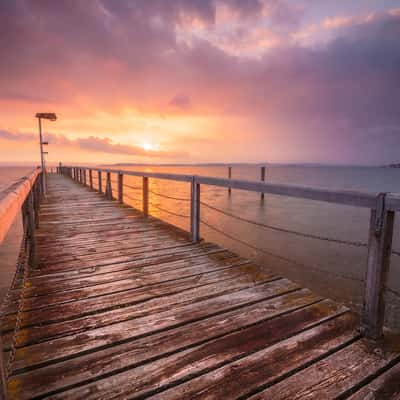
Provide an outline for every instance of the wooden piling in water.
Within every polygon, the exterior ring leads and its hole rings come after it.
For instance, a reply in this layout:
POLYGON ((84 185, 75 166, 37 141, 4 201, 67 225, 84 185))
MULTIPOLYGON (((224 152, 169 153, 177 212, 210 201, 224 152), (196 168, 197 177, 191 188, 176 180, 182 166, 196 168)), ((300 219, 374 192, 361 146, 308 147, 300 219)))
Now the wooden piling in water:
POLYGON ((123 175, 120 171, 118 174, 118 201, 121 203, 123 203, 123 175))
MULTIPOLYGON (((230 165, 228 168, 228 179, 231 179, 232 177, 232 168, 230 165)), ((230 196, 231 194, 231 190, 232 190, 230 186, 229 185, 228 192, 230 196)))
MULTIPOLYGON (((261 181, 264 182, 265 182, 266 171, 266 167, 264 166, 262 166, 261 169, 261 181)), ((264 192, 261 192, 261 200, 264 200, 264 196, 265 196, 264 192)))
POLYGON ((191 238, 193 243, 199 242, 200 238, 199 234, 200 228, 200 185, 196 182, 196 177, 193 177, 191 184, 191 238))
POLYGON ((145 176, 142 179, 142 208, 144 216, 148 217, 149 207, 149 178, 145 176))

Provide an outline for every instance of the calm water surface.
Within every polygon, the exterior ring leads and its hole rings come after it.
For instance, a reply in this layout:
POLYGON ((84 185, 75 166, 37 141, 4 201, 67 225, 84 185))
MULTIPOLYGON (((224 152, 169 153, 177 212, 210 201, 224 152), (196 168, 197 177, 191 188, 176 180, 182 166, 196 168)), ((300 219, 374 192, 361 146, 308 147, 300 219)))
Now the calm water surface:
MULTIPOLYGON (((361 304, 367 252, 366 247, 356 247, 303 237, 252 225, 221 214, 202 205, 201 210, 201 219, 212 226, 261 250, 256 250, 223 235, 201 223, 201 235, 204 239, 216 242, 244 256, 254 259, 277 274, 282 274, 319 293, 345 302, 358 310, 361 304)), ((261 202, 259 194, 236 190, 229 195, 227 189, 201 185, 202 202, 247 219, 286 229, 345 240, 367 242, 369 218, 369 210, 347 206, 269 195, 261 202)), ((296 184, 331 189, 344 189, 374 192, 400 192, 400 169, 356 167, 330 167, 268 166, 266 181, 274 183, 296 184)), ((189 231, 189 208, 190 186, 186 183, 150 179, 150 214, 189 231), (157 193, 180 198, 181 200, 164 199, 157 193), (171 215, 168 211, 178 215, 171 215)), ((116 169, 151 171, 227 177, 227 166, 153 166, 137 167, 116 167, 116 169)), ((141 178, 124 176, 124 183, 132 188, 124 187, 125 202, 141 210, 141 178)), ((400 329, 400 299, 390 289, 386 293, 388 305, 388 322, 392 326, 400 329)), ((234 166, 232 172, 234 179, 260 180, 260 166, 234 166)), ((389 288, 400 293, 400 257, 393 255, 389 279, 389 288)), ((394 249, 400 250, 399 225, 397 221, 395 227, 394 249)), ((113 188, 116 188, 116 176, 112 176, 113 188)))

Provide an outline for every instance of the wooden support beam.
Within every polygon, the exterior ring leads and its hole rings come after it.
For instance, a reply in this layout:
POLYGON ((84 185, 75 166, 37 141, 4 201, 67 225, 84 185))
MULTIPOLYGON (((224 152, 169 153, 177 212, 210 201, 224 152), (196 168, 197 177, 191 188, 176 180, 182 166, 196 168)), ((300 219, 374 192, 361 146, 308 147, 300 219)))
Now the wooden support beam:
POLYGON ((191 238, 193 243, 199 242, 200 238, 199 234, 200 228, 200 184, 197 183, 195 175, 191 184, 191 238))
POLYGON ((86 168, 85 168, 81 171, 83 171, 83 183, 86 187, 87 183, 87 179, 86 168))
POLYGON ((120 171, 118 174, 118 201, 121 203, 123 203, 123 175, 120 171))
POLYGON ((149 186, 149 178, 147 177, 143 177, 142 180, 142 207, 144 216, 148 217, 149 205, 149 198, 148 194, 149 186))
POLYGON ((92 169, 89 169, 89 184, 91 189, 93 189, 93 176, 92 169))
POLYGON ((393 235, 394 217, 394 212, 386 209, 385 202, 386 194, 382 193, 377 197, 377 204, 376 209, 372 209, 371 213, 369 234, 368 253, 367 267, 365 283, 364 302, 363 310, 361 320, 361 329, 363 334, 367 337, 373 339, 379 339, 383 334, 383 328, 385 308, 384 295, 384 289, 386 285, 389 269, 393 235))

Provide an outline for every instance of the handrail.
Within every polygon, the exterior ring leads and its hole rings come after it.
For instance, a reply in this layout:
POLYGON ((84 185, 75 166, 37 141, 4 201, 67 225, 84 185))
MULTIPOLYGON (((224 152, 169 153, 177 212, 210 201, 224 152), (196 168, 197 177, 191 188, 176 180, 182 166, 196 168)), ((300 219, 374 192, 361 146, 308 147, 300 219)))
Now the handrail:
POLYGON ((34 170, 27 176, 21 178, 4 191, 0 193, 0 244, 2 243, 13 222, 19 213, 23 204, 27 198, 35 183, 38 177, 41 173, 41 169, 38 168, 34 170))
MULTIPOLYGON (((102 173, 106 173, 106 186, 105 194, 108 199, 112 199, 112 191, 111 174, 118 174, 118 202, 123 203, 123 175, 142 177, 142 207, 144 216, 148 216, 149 204, 149 178, 172 180, 191 183, 190 214, 190 230, 193 243, 199 241, 200 221, 207 225, 200 217, 200 191, 201 185, 209 185, 228 188, 230 194, 232 189, 237 189, 261 193, 261 198, 268 193, 274 195, 298 198, 370 209, 370 219, 368 244, 352 242, 350 244, 368 247, 368 253, 365 283, 364 304, 361 321, 361 329, 365 336, 375 339, 379 338, 383 333, 384 301, 384 293, 390 262, 395 211, 400 211, 400 194, 390 193, 375 193, 345 190, 333 190, 294 185, 276 184, 235 179, 231 179, 231 172, 228 179, 213 177, 140 171, 131 171, 73 166, 59 166, 58 172, 68 176, 80 183, 86 185, 86 170, 89 170, 89 176, 92 177, 92 171, 98 171, 99 192, 102 192, 101 178, 102 173)), ((349 244, 349 242, 337 238, 336 243, 349 244)), ((93 188, 92 179, 89 187, 93 188)), ((316 237, 309 234, 308 237, 316 237)))
MULTIPOLYGON (((185 182, 191 182, 194 177, 198 184, 202 184, 248 191, 312 200, 353 206, 367 208, 375 208, 376 204, 376 200, 380 193, 362 191, 342 190, 334 190, 317 188, 298 185, 276 184, 246 180, 230 179, 197 175, 163 173, 144 171, 129 171, 113 169, 93 168, 76 166, 72 167, 65 166, 65 168, 76 168, 95 171, 99 172, 121 174, 129 176, 144 177, 185 182)), ((400 198, 397 206, 400 208, 400 198)))

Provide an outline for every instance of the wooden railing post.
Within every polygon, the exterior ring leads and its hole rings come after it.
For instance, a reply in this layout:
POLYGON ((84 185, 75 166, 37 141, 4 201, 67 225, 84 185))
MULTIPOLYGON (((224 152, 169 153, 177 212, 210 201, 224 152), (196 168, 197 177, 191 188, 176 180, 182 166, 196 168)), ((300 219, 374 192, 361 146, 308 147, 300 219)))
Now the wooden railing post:
POLYGON ((385 310, 384 295, 384 289, 386 285, 390 263, 391 250, 392 246, 394 219, 394 212, 386 209, 385 204, 386 193, 381 193, 377 198, 377 202, 376 209, 372 209, 371 213, 369 233, 368 254, 363 308, 361 320, 361 329, 364 336, 373 339, 379 339, 383 334, 383 327, 385 310))
POLYGON ((106 197, 107 199, 112 200, 112 192, 111 177, 111 173, 109 172, 107 172, 106 179, 106 192, 105 190, 106 197))
POLYGON ((197 183, 195 175, 193 176, 191 184, 191 238, 194 243, 198 242, 200 239, 199 233, 200 229, 200 184, 197 183))
MULTIPOLYGON (((261 181, 264 182, 265 182, 265 174, 266 170, 265 166, 262 166, 261 169, 261 181)), ((264 200, 264 196, 265 196, 264 192, 261 192, 261 200, 264 200)))
POLYGON ((85 187, 87 184, 86 168, 84 168, 83 170, 82 168, 83 174, 83 183, 85 187))
POLYGON ((123 203, 123 175, 120 171, 118 174, 118 199, 119 203, 123 203))
POLYGON ((142 182, 142 207, 144 216, 146 217, 148 216, 149 206, 149 198, 148 194, 149 188, 149 178, 144 176, 143 175, 142 182))
POLYGON ((93 178, 92 169, 89 169, 89 184, 91 189, 93 189, 93 178))
POLYGON ((102 193, 102 175, 101 171, 98 171, 98 189, 99 193, 102 193))

